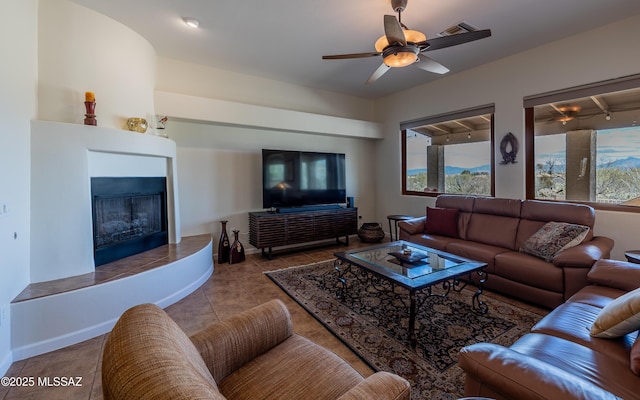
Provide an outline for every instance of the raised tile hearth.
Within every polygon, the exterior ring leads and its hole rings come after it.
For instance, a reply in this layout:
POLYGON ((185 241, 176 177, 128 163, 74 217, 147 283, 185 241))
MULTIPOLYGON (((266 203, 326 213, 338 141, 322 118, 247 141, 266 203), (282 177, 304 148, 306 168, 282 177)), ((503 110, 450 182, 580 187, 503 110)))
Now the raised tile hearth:
POLYGON ((92 272, 66 278, 30 284, 11 303, 13 350, 13 360, 20 360, 83 341, 109 331, 122 312, 134 305, 142 303, 152 303, 165 307, 177 302, 195 290, 213 274, 213 251, 211 234, 183 238, 178 244, 169 244, 104 265, 92 272))

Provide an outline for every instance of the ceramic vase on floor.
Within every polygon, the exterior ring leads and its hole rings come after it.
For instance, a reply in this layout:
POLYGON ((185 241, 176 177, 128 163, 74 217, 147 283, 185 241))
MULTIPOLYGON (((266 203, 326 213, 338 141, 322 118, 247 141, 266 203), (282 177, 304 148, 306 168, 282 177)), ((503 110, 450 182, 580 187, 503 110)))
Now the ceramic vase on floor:
POLYGON ((227 221, 220 221, 222 225, 221 235, 220 236, 218 250, 218 263, 225 263, 229 262, 230 258, 230 243, 226 228, 227 221))
POLYGON ((244 261, 245 259, 245 253, 244 248, 239 239, 239 230, 233 230, 234 236, 234 242, 231 246, 229 259, 229 263, 232 264, 244 261))
POLYGON ((385 234, 380 224, 378 223, 363 223, 357 232, 358 236, 362 242, 370 243, 374 243, 379 242, 384 238, 385 234))

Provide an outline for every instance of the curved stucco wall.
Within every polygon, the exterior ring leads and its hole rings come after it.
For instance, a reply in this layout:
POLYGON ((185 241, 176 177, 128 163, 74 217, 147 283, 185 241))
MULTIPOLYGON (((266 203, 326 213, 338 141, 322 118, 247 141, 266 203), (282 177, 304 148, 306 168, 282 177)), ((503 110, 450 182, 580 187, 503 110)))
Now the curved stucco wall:
POLYGON ((83 124, 85 91, 95 92, 97 123, 102 127, 125 129, 127 119, 134 116, 146 118, 151 122, 154 111, 154 94, 157 61, 155 51, 148 41, 129 28, 101 14, 65 0, 49 0, 39 2, 39 42, 38 65, 39 71, 38 94, 38 120, 83 124))

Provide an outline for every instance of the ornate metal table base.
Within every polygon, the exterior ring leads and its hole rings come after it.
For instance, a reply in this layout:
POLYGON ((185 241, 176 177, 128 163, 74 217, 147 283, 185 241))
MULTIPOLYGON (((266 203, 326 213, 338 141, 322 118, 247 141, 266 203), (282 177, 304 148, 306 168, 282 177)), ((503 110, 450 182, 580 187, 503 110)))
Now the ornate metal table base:
MULTIPOLYGON (((431 285, 418 289, 404 288, 409 291, 409 314, 408 337, 412 348, 416 349, 417 341, 417 336, 415 332, 415 326, 417 311, 423 307, 427 298, 433 296, 447 297, 451 290, 461 292, 469 283, 461 281, 456 277, 447 280, 435 282, 431 285), (443 293, 434 294, 432 290, 434 286, 441 283, 442 285, 443 293), (416 295, 421 291, 426 291, 426 296, 420 298, 416 295)), ((381 285, 382 282, 390 283, 392 291, 398 283, 384 277, 379 276, 365 269, 359 268, 364 273, 361 275, 355 274, 352 268, 354 264, 348 262, 344 263, 339 259, 334 260, 334 268, 338 275, 338 283, 340 286, 336 293, 336 297, 341 300, 351 299, 351 301, 358 300, 352 298, 349 294, 348 277, 370 285, 378 291, 389 290, 381 285)), ((484 314, 488 313, 488 307, 480 298, 483 292, 483 285, 486 281, 488 276, 483 270, 476 270, 468 273, 469 281, 473 281, 477 284, 477 289, 472 298, 472 308, 477 312, 484 314), (473 272, 477 273, 478 279, 474 281, 472 277, 473 272)), ((398 296, 402 303, 406 306, 406 297, 398 296)))

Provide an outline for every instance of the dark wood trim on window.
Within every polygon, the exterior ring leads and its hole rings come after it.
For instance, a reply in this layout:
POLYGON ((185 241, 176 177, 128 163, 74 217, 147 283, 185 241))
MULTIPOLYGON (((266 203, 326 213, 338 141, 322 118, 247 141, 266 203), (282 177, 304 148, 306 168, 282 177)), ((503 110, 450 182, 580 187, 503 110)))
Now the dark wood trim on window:
POLYGON ((490 137, 491 144, 490 149, 491 172, 490 189, 491 197, 495 197, 495 177, 496 173, 495 154, 495 126, 494 122, 496 114, 492 113, 490 119, 490 130, 491 128, 490 137))
POLYGON ((406 142, 407 142, 406 138, 407 130, 403 128, 400 133, 401 139, 401 160, 402 166, 401 171, 402 193, 403 195, 407 193, 406 181, 407 163, 406 158, 407 154, 406 149, 406 142))
POLYGON ((535 199, 535 155, 534 151, 535 137, 535 132, 534 107, 525 108, 525 179, 526 183, 525 190, 526 199, 535 199))

